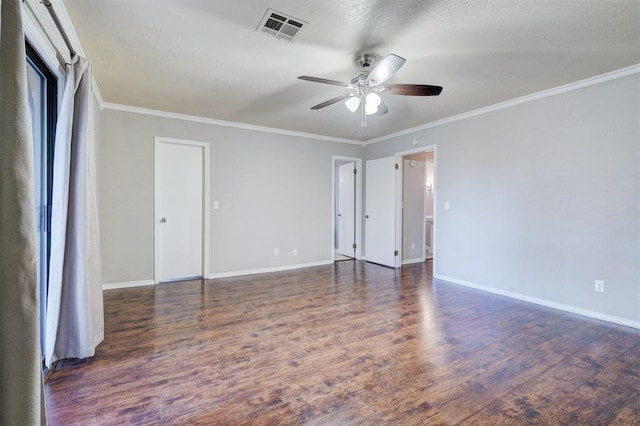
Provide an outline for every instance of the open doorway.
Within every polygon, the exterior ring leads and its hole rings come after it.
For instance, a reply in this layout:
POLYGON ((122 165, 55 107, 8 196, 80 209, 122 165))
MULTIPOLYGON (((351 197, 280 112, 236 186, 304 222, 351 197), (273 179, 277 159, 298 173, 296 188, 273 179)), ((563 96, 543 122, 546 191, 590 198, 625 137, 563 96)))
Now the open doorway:
POLYGON ((401 264, 419 263, 432 260, 435 252, 434 248, 435 164, 435 147, 430 147, 397 154, 401 167, 401 184, 399 188, 399 212, 398 216, 401 220, 399 232, 400 240, 398 245, 400 249, 401 264))
POLYGON ((352 260, 360 258, 361 224, 361 183, 360 171, 361 167, 361 160, 356 158, 340 157, 333 157, 333 195, 332 260, 337 261, 352 260))

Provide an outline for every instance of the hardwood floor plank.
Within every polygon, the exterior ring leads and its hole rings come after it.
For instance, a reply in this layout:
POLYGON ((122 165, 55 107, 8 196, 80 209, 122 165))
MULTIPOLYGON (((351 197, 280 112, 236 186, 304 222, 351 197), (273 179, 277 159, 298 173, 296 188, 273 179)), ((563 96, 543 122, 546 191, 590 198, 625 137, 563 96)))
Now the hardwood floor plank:
POLYGON ((640 424, 640 394, 635 395, 623 409, 619 411, 618 415, 611 421, 611 425, 636 425, 640 424))
POLYGON ((544 412, 548 412, 551 408, 560 404, 576 391, 585 382, 594 378, 598 372, 602 370, 604 366, 573 357, 568 357, 549 369, 539 376, 517 386, 502 397, 498 398, 467 420, 472 424, 479 422, 485 422, 499 424, 512 424, 519 420, 534 423, 538 421, 544 412))
POLYGON ((615 367, 610 366, 599 373, 593 379, 586 382, 560 406, 552 408, 544 417, 549 421, 554 421, 560 424, 610 424, 628 404, 635 404, 638 400, 638 393, 640 389, 640 378, 637 374, 633 375, 624 374, 615 367))
POLYGON ((391 424, 395 425, 462 424, 637 424, 640 416, 640 330, 614 325, 431 279, 431 263, 406 265, 400 271, 356 261, 283 272, 212 280, 197 280, 110 291, 104 293, 105 339, 91 360, 60 362, 46 386, 46 400, 50 425, 195 424, 254 425, 291 424, 391 424))

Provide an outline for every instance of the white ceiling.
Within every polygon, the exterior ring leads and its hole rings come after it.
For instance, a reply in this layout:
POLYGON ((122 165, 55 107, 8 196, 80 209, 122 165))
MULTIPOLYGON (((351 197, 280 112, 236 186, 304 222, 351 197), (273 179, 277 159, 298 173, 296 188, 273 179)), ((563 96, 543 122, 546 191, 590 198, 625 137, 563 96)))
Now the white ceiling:
POLYGON ((640 63, 640 0, 289 0, 63 0, 85 52, 94 65, 94 76, 106 102, 340 138, 363 141, 640 63), (390 112, 383 116, 369 118, 367 128, 360 128, 359 117, 339 103, 314 112, 309 107, 344 93, 344 88, 297 80, 300 74, 348 82, 359 70, 354 59, 362 51, 384 56, 394 53, 407 59, 405 66, 388 82, 443 85, 444 89, 439 97, 385 96, 390 112), (255 29, 268 7, 308 22, 292 42, 280 40, 255 29))

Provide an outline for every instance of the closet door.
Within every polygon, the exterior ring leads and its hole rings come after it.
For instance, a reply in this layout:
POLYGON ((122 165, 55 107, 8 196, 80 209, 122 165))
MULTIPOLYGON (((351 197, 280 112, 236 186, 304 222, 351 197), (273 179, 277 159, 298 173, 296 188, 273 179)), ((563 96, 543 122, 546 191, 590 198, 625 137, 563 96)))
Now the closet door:
POLYGON ((366 161, 366 187, 365 192, 366 196, 365 231, 365 257, 367 261, 391 267, 399 267, 399 258, 396 243, 396 201, 397 179, 396 158, 394 156, 373 160, 366 161))
POLYGON ((206 178, 205 167, 207 150, 203 144, 181 143, 165 141, 156 141, 156 186, 155 190, 156 204, 155 224, 156 244, 156 281, 159 282, 205 276, 205 196, 206 178))
POLYGON ((348 163, 339 166, 339 172, 338 217, 338 254, 350 257, 355 257, 355 184, 356 174, 354 173, 355 167, 355 163, 348 163))

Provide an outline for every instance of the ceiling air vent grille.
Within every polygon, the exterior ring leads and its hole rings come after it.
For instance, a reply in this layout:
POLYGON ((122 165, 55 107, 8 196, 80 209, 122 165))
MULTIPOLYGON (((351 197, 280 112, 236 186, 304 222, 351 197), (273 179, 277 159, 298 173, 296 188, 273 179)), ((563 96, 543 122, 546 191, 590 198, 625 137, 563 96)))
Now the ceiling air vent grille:
POLYGON ((306 22, 301 20, 271 9, 267 9, 266 13, 260 22, 256 30, 265 32, 279 39, 284 39, 290 41, 297 35, 306 22))

